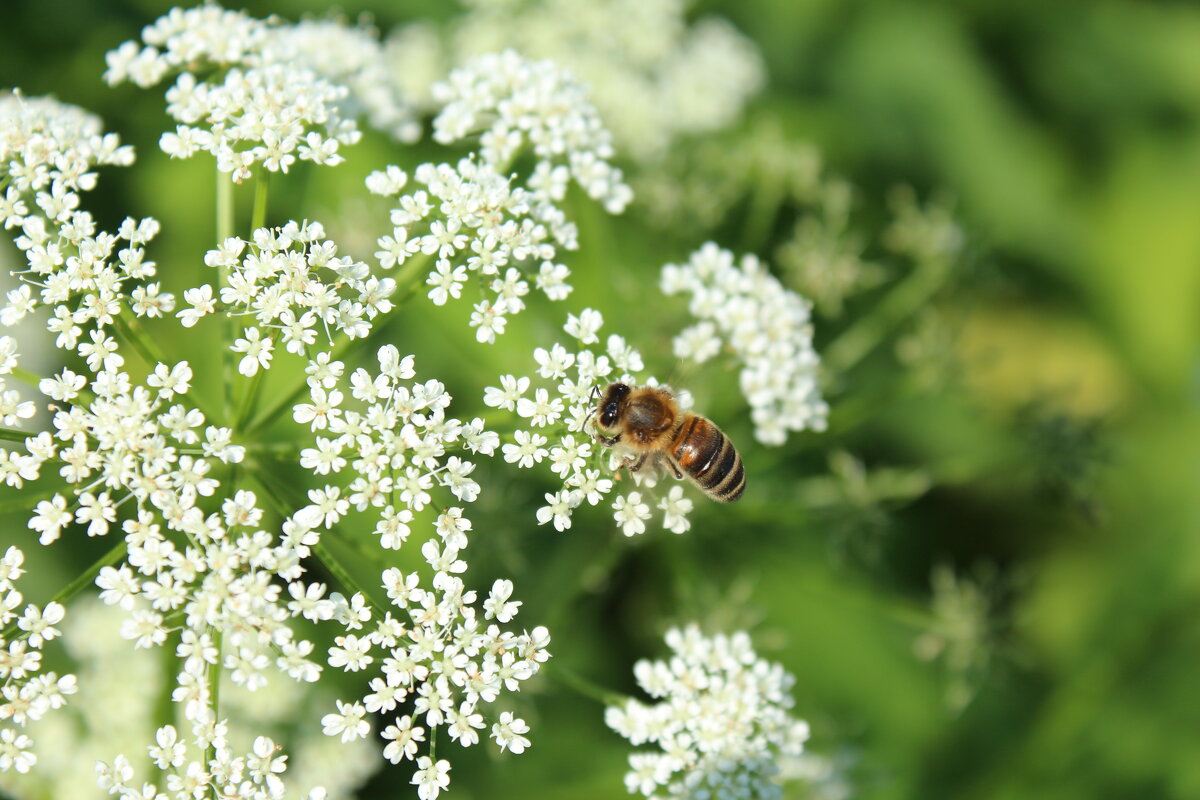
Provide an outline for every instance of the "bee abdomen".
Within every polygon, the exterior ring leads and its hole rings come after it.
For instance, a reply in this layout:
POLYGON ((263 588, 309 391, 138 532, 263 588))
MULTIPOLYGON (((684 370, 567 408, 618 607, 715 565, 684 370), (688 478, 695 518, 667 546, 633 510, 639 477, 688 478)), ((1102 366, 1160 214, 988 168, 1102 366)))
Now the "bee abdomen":
POLYGON ((703 417, 694 415, 685 421, 673 444, 672 455, 682 471, 713 499, 722 502, 731 502, 740 498, 745 486, 745 475, 741 459, 729 438, 712 423, 703 417))

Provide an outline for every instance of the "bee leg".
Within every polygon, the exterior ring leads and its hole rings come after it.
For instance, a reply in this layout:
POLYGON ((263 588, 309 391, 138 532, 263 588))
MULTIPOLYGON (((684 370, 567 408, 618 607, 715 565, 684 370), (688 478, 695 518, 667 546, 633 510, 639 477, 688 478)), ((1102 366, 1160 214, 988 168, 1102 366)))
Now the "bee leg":
POLYGON ((594 435, 596 439, 606 446, 611 447, 615 445, 620 439, 620 433, 610 437, 598 433, 594 435))
POLYGON ((683 474, 674 460, 667 458, 669 459, 665 459, 669 465, 675 478, 680 480, 684 478, 683 474))
POLYGON ((644 467, 647 460, 647 454, 643 454, 634 461, 630 462, 627 461, 624 466, 632 473, 640 470, 644 467))

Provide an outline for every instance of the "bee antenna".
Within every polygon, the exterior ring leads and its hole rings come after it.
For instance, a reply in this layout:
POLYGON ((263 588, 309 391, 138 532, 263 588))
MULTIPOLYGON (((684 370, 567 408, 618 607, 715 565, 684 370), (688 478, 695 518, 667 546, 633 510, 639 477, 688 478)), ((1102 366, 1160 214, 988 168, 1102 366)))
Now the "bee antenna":
MULTIPOLYGON (((594 406, 582 420, 578 432, 582 434, 585 431, 588 420, 594 416, 597 408, 594 406)), ((589 404, 593 404, 594 404, 600 393, 599 384, 593 384, 589 399, 589 404)))

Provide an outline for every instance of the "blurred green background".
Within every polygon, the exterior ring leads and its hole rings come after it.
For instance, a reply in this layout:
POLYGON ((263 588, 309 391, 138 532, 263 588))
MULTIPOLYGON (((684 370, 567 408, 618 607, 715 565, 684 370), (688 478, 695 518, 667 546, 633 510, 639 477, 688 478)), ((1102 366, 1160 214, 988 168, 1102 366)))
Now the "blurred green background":
MULTIPOLYGON (((827 370, 831 431, 797 436, 776 450, 756 444, 742 404, 717 366, 688 377, 699 407, 739 443, 754 488, 736 508, 697 503, 692 533, 622 539, 602 513, 581 516, 565 535, 534 526, 533 512, 550 486, 498 463, 484 466, 471 556, 477 586, 500 574, 514 577, 526 625, 552 624, 555 657, 603 686, 633 692, 632 661, 662 654, 661 633, 668 624, 698 618, 711 630, 747 627, 762 654, 796 675, 797 712, 813 723, 813 751, 827 758, 854 798, 1191 798, 1200 796, 1200 417, 1200 7, 1186 2, 1037 2, 1017 0, 748 0, 700 3, 689 13, 723 15, 761 47, 770 81, 740 124, 710 140, 681 143, 674 154, 663 179, 683 182, 736 163, 766 129, 789 146, 809 142, 854 192, 839 242, 881 271, 837 312, 815 316, 818 352, 864 335, 869 347, 827 370), (897 183, 952 210, 965 244, 935 266, 889 253, 884 236, 897 183)), ((446 381, 462 416, 481 411, 481 390, 503 372, 526 373, 532 348, 554 340, 567 311, 591 305, 645 354, 652 372, 671 375, 670 321, 649 321, 642 299, 662 263, 680 260, 707 239, 772 260, 818 204, 769 186, 773 165, 768 148, 758 172, 746 171, 712 220, 657 226, 648 212, 609 218, 583 200, 573 203, 583 248, 569 257, 577 291, 566 304, 533 303, 493 349, 474 344, 465 324, 469 308, 415 306, 389 328, 389 339, 418 355, 418 375, 446 381)), ((178 291, 203 279, 202 253, 212 243, 212 169, 206 159, 170 163, 155 145, 167 123, 160 93, 102 84, 103 55, 166 10, 160 2, 7 2, 0 32, 0 83, 85 106, 138 149, 137 167, 103 173, 91 209, 110 226, 127 214, 156 216, 165 230, 152 248, 167 288, 178 291)), ((621 797, 626 744, 603 726, 600 706, 549 680, 524 697, 534 745, 522 758, 456 753, 452 798, 621 797)), ((273 197, 273 222, 295 215, 321 218, 355 256, 367 258, 387 216, 358 189, 371 168, 448 156, 426 143, 409 149, 370 135, 339 170, 296 171, 273 197), (337 220, 374 218, 375 230, 337 220)), ((23 586, 32 600, 45 600, 104 547, 78 537, 41 554, 20 514, 8 515, 2 539, 23 544, 40 582, 23 586)), ((369 13, 380 28, 459 12, 445 3, 346 2, 345 14, 369 13)), ((164 324, 153 329, 193 363, 213 358, 210 346, 164 324)), ((321 13, 321 4, 283 0, 243 5, 253 15, 321 13)), ((383 770, 363 797, 407 796, 407 772, 383 770)), ((833 779, 789 796, 839 797, 833 779)))

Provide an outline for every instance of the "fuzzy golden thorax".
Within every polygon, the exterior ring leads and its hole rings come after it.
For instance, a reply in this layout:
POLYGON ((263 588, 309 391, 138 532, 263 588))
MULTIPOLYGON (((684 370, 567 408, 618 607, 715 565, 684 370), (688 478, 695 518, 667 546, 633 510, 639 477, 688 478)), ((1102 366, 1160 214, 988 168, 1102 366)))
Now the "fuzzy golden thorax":
POLYGON ((673 395, 667 390, 654 387, 631 387, 622 383, 614 383, 609 386, 601 399, 597 412, 597 425, 602 433, 604 442, 610 446, 620 445, 636 452, 647 452, 662 449, 670 441, 679 425, 681 414, 673 395))

